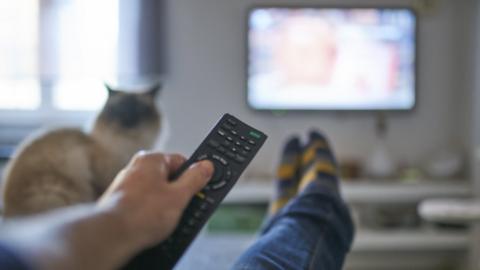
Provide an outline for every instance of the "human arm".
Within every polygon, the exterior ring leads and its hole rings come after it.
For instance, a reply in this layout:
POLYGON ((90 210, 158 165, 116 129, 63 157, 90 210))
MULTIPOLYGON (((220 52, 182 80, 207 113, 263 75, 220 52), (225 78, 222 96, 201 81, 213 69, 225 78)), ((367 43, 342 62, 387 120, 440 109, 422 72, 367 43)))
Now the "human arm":
POLYGON ((140 250, 162 241, 173 231, 184 209, 193 195, 207 183, 213 171, 213 166, 208 160, 194 164, 174 182, 168 182, 168 175, 179 168, 185 159, 178 155, 164 155, 156 153, 141 153, 134 157, 127 167, 120 172, 112 184, 97 204, 89 204, 58 210, 45 215, 12 222, 3 229, 0 241, 13 250, 34 267, 40 269, 114 269, 119 267, 140 250))

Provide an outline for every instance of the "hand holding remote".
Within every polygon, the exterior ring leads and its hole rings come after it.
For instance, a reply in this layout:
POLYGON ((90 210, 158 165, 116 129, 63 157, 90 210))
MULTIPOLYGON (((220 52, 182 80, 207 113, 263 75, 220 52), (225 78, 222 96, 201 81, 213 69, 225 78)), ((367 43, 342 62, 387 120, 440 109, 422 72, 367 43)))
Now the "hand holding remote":
POLYGON ((255 129, 229 114, 225 114, 210 132, 188 160, 172 175, 171 180, 175 181, 184 174, 184 171, 196 162, 203 160, 210 160, 215 167, 213 175, 207 185, 193 197, 186 208, 174 232, 164 241, 151 248, 141 252, 132 260, 128 263, 124 269, 132 270, 165 269, 172 269, 187 249, 198 233, 236 182, 240 176, 266 140, 267 136, 259 130, 255 129))
POLYGON ((108 203, 115 209, 114 213, 118 213, 120 218, 125 224, 127 235, 133 248, 137 247, 136 253, 143 247, 152 245, 162 241, 171 234, 177 224, 181 214, 194 194, 205 186, 213 173, 212 162, 204 161, 192 164, 175 182, 169 182, 168 177, 171 173, 177 171, 186 159, 180 155, 166 155, 158 153, 151 153, 143 152, 136 155, 128 165, 118 175, 107 191, 99 201, 99 207, 109 207, 108 203), (132 233, 131 238, 128 233, 132 233))

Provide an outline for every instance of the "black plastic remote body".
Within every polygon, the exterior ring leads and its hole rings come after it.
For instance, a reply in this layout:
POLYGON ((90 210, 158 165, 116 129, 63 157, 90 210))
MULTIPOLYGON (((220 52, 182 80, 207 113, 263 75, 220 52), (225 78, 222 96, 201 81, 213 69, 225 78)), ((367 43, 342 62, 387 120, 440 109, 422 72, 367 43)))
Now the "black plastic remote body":
POLYGON ((158 245, 142 252, 127 264, 123 269, 134 270, 161 270, 172 269, 181 257, 212 214, 233 186, 268 137, 264 133, 253 128, 229 114, 225 114, 207 136, 193 154, 171 178, 173 182, 187 167, 200 160, 207 159, 213 162, 215 169, 214 173, 207 186, 194 196, 184 212, 177 227, 170 237, 158 245))

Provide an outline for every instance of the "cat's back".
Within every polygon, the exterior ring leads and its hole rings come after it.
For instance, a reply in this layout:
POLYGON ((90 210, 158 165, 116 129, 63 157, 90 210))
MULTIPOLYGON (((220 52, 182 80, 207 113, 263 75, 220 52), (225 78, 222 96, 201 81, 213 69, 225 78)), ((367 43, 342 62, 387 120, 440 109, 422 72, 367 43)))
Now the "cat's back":
MULTIPOLYGON (((61 168, 67 168, 71 166, 68 162, 71 162, 76 159, 83 159, 88 150, 89 146, 92 143, 90 137, 79 129, 69 128, 61 128, 63 129, 48 130, 37 133, 28 138, 22 143, 20 145, 12 157, 10 171, 7 170, 7 173, 14 173, 16 169, 26 170, 25 166, 32 167, 39 167, 36 169, 41 169, 38 164, 54 163, 56 165, 65 165, 61 168), (22 168, 16 168, 19 166, 23 166, 22 168)), ((50 170, 52 168, 44 168, 50 170)))
MULTIPOLYGON (((91 138, 79 129, 69 128, 65 128, 47 131, 43 131, 32 136, 20 145, 5 170, 3 190, 5 212, 9 213, 9 206, 18 206, 27 203, 37 203, 41 206, 42 202, 29 202, 30 199, 41 194, 49 194, 62 196, 66 196, 64 200, 71 200, 67 197, 72 193, 68 189, 79 189, 86 193, 90 187, 88 182, 92 177, 90 158, 90 153, 93 142, 91 138)), ((26 208, 36 208, 31 205, 26 208)))

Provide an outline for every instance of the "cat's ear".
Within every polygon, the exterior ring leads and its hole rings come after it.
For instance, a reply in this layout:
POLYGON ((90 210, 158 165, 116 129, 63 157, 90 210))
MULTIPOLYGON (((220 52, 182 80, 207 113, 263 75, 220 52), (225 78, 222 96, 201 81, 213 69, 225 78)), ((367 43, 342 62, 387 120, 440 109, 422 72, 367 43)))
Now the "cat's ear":
POLYGON ((155 98, 158 94, 160 91, 162 87, 161 83, 156 83, 147 90, 147 94, 153 98, 155 98))
POLYGON ((118 91, 114 90, 109 84, 105 83, 104 84, 104 85, 108 92, 108 96, 110 97, 118 93, 118 91))

